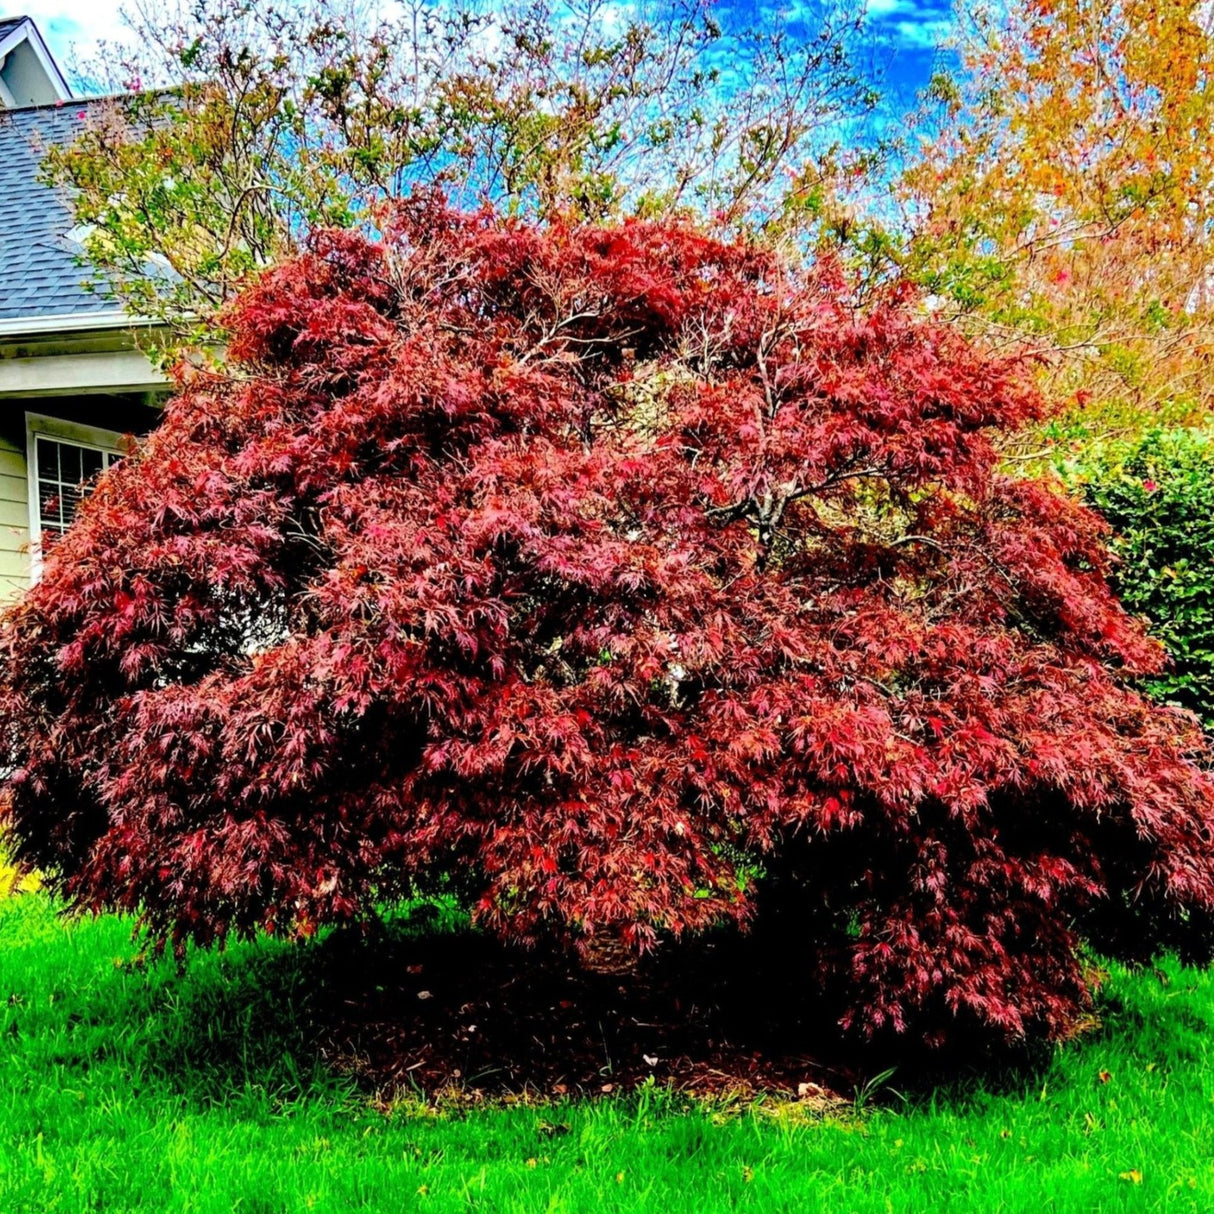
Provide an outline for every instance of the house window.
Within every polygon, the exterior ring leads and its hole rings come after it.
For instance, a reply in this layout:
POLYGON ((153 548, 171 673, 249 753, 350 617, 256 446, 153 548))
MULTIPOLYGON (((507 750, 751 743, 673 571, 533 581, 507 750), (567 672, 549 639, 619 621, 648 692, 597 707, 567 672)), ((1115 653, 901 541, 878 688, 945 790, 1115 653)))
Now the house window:
POLYGON ((102 471, 121 457, 122 439, 116 433, 27 413, 27 453, 30 486, 31 544, 35 557, 65 531, 75 516, 80 502, 102 471))

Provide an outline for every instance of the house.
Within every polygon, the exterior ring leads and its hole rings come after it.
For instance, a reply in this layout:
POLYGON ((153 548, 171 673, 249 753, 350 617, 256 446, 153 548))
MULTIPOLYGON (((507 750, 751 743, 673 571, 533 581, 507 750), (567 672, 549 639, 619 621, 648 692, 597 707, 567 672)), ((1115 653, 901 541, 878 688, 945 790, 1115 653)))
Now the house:
POLYGON ((89 479, 121 454, 128 436, 146 431, 155 421, 166 383, 143 352, 149 331, 132 320, 104 290, 86 290, 88 276, 66 198, 38 179, 41 148, 69 140, 88 116, 90 102, 77 100, 30 18, 0 18, 0 600, 14 597, 36 574, 36 553, 65 528, 89 479))

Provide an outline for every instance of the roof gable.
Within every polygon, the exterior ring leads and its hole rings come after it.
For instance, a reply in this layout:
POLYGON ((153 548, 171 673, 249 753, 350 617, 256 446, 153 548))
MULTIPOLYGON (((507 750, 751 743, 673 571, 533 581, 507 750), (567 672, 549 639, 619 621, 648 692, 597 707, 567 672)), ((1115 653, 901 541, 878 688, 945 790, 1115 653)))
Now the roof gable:
POLYGON ((33 21, 26 16, 0 19, 0 109, 32 105, 41 105, 72 99, 71 89, 33 21))

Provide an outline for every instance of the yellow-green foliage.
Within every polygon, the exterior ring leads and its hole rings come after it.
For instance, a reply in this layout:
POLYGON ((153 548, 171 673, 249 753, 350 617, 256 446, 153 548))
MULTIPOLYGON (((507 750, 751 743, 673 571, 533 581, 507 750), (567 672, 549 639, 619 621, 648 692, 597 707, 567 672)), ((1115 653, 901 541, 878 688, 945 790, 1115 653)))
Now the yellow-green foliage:
POLYGON ((34 892, 40 888, 41 883, 36 875, 21 872, 19 868, 10 862, 7 852, 0 845, 0 901, 21 893, 34 892))

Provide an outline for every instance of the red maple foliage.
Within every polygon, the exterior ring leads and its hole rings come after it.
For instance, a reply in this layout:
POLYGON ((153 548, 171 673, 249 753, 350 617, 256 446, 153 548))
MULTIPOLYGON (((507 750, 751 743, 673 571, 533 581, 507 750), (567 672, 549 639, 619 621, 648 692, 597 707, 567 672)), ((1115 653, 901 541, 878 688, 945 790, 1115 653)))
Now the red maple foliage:
POLYGON ((978 350, 895 294, 858 312, 830 271, 795 272, 772 254, 664 223, 535 228, 418 199, 385 217, 382 241, 322 232, 307 254, 267 275, 232 308, 226 367, 188 375, 144 448, 107 473, 2 629, 0 728, 18 854, 80 908, 138 911, 161 942, 210 944, 232 933, 309 932, 427 889, 461 890, 481 925, 510 938, 621 939, 642 950, 685 932, 762 917, 766 888, 792 889, 802 937, 792 964, 844 995, 844 1024, 860 1032, 911 1031, 938 1042, 960 1025, 1004 1039, 1065 1034, 1088 999, 1079 942, 1138 959, 1167 947, 1206 960, 1214 934, 1211 756, 1191 718, 1147 702, 1133 685, 1162 655, 1106 589, 1102 521, 1045 484, 1000 475, 994 439, 1042 412, 1014 365, 978 350))

